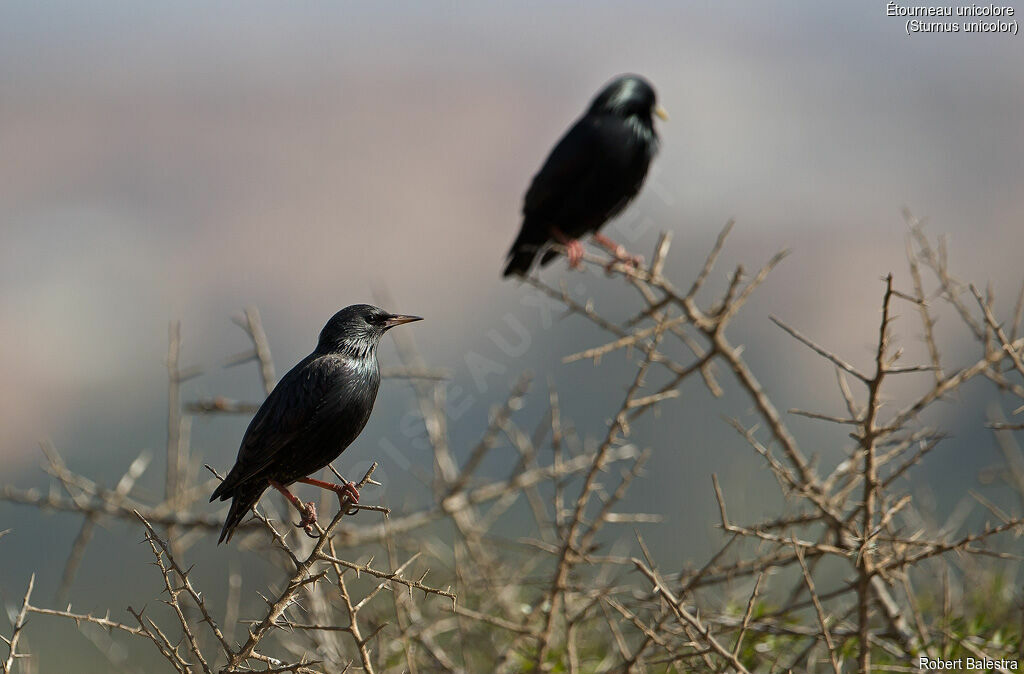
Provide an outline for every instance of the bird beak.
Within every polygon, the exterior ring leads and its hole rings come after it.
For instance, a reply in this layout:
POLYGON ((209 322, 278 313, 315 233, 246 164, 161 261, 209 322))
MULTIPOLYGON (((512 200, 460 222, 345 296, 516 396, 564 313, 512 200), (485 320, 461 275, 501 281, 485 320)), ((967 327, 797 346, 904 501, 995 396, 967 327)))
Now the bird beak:
POLYGON ((421 317, 409 315, 391 315, 385 322, 385 327, 387 330, 396 326, 412 322, 423 320, 421 317))
POLYGON ((664 121, 669 121, 669 115, 666 109, 659 105, 655 108, 654 112, 657 117, 664 121))

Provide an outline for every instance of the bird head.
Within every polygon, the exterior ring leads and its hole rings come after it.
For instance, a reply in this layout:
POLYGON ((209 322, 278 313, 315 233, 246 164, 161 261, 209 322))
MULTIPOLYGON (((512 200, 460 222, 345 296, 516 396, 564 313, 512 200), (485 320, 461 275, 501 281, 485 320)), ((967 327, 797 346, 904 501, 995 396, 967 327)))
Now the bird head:
POLYGON ((372 305, 360 304, 347 307, 336 313, 328 322, 320 333, 317 352, 325 353, 341 351, 359 355, 366 355, 374 350, 384 333, 393 327, 422 319, 416 316, 392 314, 372 305))
POLYGON ((668 114, 657 102, 656 92, 648 81, 638 75, 623 75, 610 82, 594 99, 589 110, 589 114, 611 113, 624 118, 635 117, 645 122, 647 126, 652 126, 652 115, 656 115, 663 120, 668 120, 668 114))

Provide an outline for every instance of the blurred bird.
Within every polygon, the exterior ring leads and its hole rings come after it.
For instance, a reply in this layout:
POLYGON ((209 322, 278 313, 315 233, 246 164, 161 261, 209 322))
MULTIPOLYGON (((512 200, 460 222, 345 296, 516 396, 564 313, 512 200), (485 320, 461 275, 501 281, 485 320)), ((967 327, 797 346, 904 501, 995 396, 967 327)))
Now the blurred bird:
POLYGON ((312 535, 316 512, 313 501, 304 504, 286 488, 294 482, 306 483, 336 492, 340 501, 358 502, 359 495, 354 483, 334 484, 306 477, 329 464, 358 436, 369 419, 379 387, 380 377, 376 351, 381 338, 391 327, 423 319, 415 316, 390 314, 374 306, 361 304, 347 307, 336 313, 321 331, 316 349, 283 377, 263 403, 245 431, 234 467, 212 494, 210 501, 233 499, 218 543, 230 539, 235 528, 268 487, 277 488, 299 511, 303 517, 297 525, 312 535))
MULTIPOLYGON (((629 255, 622 247, 598 232, 599 228, 621 211, 640 190, 658 146, 658 137, 653 125, 652 114, 667 121, 667 113, 657 104, 655 91, 647 81, 637 75, 624 75, 613 80, 598 94, 587 111, 560 140, 534 178, 524 198, 522 226, 519 235, 509 251, 504 276, 527 275, 538 252, 552 242, 566 245, 571 268, 580 266, 584 249, 577 239, 591 233, 596 242, 613 253, 617 260, 633 264, 642 264, 642 258, 629 255)), ((547 249, 540 260, 542 265, 548 264, 557 252, 547 249)))

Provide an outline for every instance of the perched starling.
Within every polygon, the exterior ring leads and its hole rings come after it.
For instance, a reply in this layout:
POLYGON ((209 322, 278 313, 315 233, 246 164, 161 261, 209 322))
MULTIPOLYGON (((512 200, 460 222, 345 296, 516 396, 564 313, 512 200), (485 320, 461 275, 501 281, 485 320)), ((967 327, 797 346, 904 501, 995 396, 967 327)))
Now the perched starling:
MULTIPOLYGON (((654 88, 640 76, 626 75, 614 80, 599 93, 587 111, 560 140, 534 178, 524 198, 522 226, 519 235, 509 251, 504 276, 528 274, 536 254, 553 241, 568 247, 570 266, 579 266, 583 251, 578 238, 593 233, 595 241, 612 252, 621 261, 639 264, 640 259, 627 254, 623 248, 598 232, 599 228, 621 211, 640 190, 658 146, 658 137, 654 129, 652 114, 667 120, 667 114, 657 103, 654 88)), ((546 249, 541 258, 541 265, 549 263, 557 253, 546 249)))
POLYGON ((303 482, 331 490, 354 503, 360 497, 353 483, 338 485, 306 477, 330 464, 358 436, 369 419, 379 387, 380 379, 376 350, 382 335, 392 327, 421 319, 414 316, 390 314, 374 306, 362 304, 347 307, 335 314, 321 331, 316 349, 283 377, 263 403, 246 430, 234 466, 209 500, 232 498, 232 502, 218 543, 230 539, 235 528, 269 486, 278 489, 302 514, 300 525, 309 535, 317 518, 313 502, 303 503, 286 488, 293 482, 303 482))

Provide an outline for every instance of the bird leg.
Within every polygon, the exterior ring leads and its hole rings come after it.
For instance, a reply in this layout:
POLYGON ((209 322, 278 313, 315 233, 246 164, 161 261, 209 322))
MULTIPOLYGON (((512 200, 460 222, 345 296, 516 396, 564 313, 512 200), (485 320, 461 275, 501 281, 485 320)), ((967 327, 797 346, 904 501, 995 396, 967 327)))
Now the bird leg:
POLYGON ((300 478, 298 482, 309 484, 331 491, 337 494, 341 508, 349 514, 345 506, 357 504, 360 496, 357 488, 354 482, 347 482, 343 484, 338 484, 327 482, 312 478, 300 478))
POLYGON ((566 246, 569 265, 571 269, 578 269, 581 265, 584 252, 582 244, 576 239, 571 238, 556 227, 551 227, 550 231, 554 239, 558 242, 566 246))
MULTIPOLYGON (((614 256, 615 260, 631 267, 638 268, 642 266, 644 262, 643 256, 628 253, 624 247, 602 234, 595 232, 593 236, 594 241, 607 250, 614 256)), ((609 263, 606 269, 610 272, 613 263, 609 263)))
POLYGON ((304 504, 301 500, 289 491, 287 487, 273 480, 269 480, 270 486, 274 488, 284 495, 287 500, 298 510, 302 517, 300 521, 294 525, 303 529, 308 536, 316 538, 316 535, 313 530, 313 526, 317 521, 317 515, 315 505, 313 501, 308 502, 304 504))

